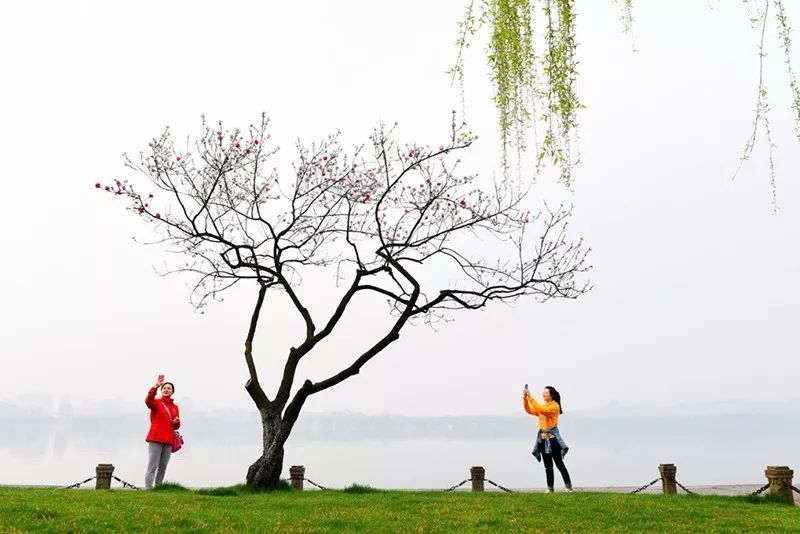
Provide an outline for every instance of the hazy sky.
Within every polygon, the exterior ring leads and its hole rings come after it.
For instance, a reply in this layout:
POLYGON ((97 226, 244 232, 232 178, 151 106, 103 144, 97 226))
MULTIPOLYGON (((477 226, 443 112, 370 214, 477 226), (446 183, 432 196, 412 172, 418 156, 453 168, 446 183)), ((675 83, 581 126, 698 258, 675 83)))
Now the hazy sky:
MULTIPOLYGON (((168 123, 179 136, 198 131, 200 114, 244 127, 266 111, 287 164, 295 137, 311 140, 341 129, 346 143, 362 143, 379 120, 399 122, 402 137, 438 145, 460 96, 444 72, 455 59, 456 24, 466 0, 385 2, 192 2, 12 2, 0 6, 2 194, 0 345, 0 400, 70 399, 77 404, 120 398, 137 407, 158 371, 176 381, 176 398, 203 409, 252 407, 244 388, 243 342, 255 294, 241 289, 200 316, 189 305, 185 278, 160 278, 152 272, 165 253, 132 242, 152 237, 151 231, 92 185, 124 174, 120 153, 139 150, 168 123)), ((400 340, 345 384, 311 398, 306 409, 408 414, 517 414, 522 383, 558 385, 566 408, 592 409, 612 402, 669 404, 727 399, 799 399, 800 203, 800 146, 794 138, 783 59, 771 38, 766 77, 771 96, 779 211, 773 215, 764 141, 733 183, 730 179, 751 128, 758 70, 754 34, 741 2, 660 1, 634 3, 636 54, 620 26, 615 2, 579 1, 580 95, 589 108, 580 114, 582 163, 575 173, 573 232, 592 245, 594 291, 577 301, 489 306, 483 313, 464 313, 435 332, 424 326, 405 330, 400 340)), ((468 158, 486 174, 498 168, 496 121, 482 51, 475 46, 467 64, 466 109, 471 128, 482 137, 468 158)), ((303 363, 298 378, 322 379, 353 356, 380 328, 384 305, 354 307, 337 336, 303 363)), ((271 391, 289 345, 299 342, 300 322, 286 301, 268 304, 255 350, 264 381, 271 391)), ((323 312, 338 291, 331 282, 306 295, 323 312)), ((539 195, 565 197, 564 192, 544 178, 539 195)), ((787 2, 796 29, 800 30, 800 9, 787 2)), ((800 46, 792 58, 800 69, 800 46)))

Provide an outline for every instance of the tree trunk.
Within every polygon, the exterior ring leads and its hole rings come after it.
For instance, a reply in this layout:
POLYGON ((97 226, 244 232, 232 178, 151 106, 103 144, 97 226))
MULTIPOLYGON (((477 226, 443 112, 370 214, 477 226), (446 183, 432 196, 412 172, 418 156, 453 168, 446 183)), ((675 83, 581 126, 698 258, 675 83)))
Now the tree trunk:
POLYGON ((263 411, 262 416, 263 440, 263 453, 248 469, 246 482, 249 487, 260 489, 275 489, 279 484, 283 466, 284 452, 284 445, 289 436, 290 427, 283 422, 279 414, 268 411, 263 411))

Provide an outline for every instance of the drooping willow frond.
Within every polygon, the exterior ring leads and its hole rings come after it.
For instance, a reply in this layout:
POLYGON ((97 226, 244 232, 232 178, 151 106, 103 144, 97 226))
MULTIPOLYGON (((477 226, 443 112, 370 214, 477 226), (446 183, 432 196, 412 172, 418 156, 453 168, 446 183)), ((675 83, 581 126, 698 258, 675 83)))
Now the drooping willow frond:
POLYGON ((452 72, 455 78, 463 80, 463 51, 468 47, 469 39, 485 26, 489 27, 490 33, 486 52, 492 81, 495 87, 493 100, 497 110, 502 147, 502 165, 505 172, 509 170, 509 150, 516 150, 518 157, 528 148, 528 133, 531 126, 545 132, 541 139, 533 139, 538 167, 546 162, 552 164, 561 170, 561 180, 568 186, 572 183, 571 172, 577 160, 574 144, 577 138, 577 111, 583 107, 577 95, 576 84, 578 73, 577 67, 574 0, 484 0, 476 6, 474 1, 469 5, 464 19, 459 22, 460 35, 457 43, 459 54, 452 72))
MULTIPOLYGON (((536 172, 545 165, 551 165, 559 171, 560 181, 569 187, 572 183, 572 171, 579 161, 577 148, 578 132, 578 112, 584 107, 576 91, 578 73, 575 1, 571 0, 471 0, 464 18, 459 22, 458 57, 451 71, 455 79, 461 80, 463 100, 463 58, 471 40, 486 26, 489 33, 486 55, 495 92, 493 99, 497 112, 502 148, 502 167, 507 175, 509 167, 509 150, 516 150, 518 158, 532 145, 535 150, 536 172)), ((769 172, 773 198, 773 207, 777 210, 773 133, 769 115, 770 107, 764 73, 764 60, 767 54, 765 38, 771 7, 777 27, 777 36, 788 74, 795 135, 800 141, 800 87, 791 62, 791 29, 783 0, 743 0, 751 23, 758 32, 759 77, 753 127, 740 160, 740 164, 750 158, 761 131, 768 144, 769 172)), ((633 0, 613 0, 621 10, 620 18, 625 32, 633 36, 633 0)))

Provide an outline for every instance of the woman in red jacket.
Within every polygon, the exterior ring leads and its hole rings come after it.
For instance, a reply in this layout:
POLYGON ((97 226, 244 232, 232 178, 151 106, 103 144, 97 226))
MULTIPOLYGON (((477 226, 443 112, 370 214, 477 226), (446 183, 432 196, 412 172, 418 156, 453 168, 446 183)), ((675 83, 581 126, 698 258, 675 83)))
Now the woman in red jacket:
POLYGON ((145 480, 145 489, 152 489, 154 481, 156 485, 160 485, 163 481, 167 465, 171 456, 174 433, 180 426, 179 408, 173 401, 174 385, 170 382, 163 382, 163 375, 160 375, 154 387, 150 389, 144 402, 150 410, 150 429, 145 440, 148 441, 149 457, 145 480), (161 389, 161 397, 156 400, 156 391, 161 389))

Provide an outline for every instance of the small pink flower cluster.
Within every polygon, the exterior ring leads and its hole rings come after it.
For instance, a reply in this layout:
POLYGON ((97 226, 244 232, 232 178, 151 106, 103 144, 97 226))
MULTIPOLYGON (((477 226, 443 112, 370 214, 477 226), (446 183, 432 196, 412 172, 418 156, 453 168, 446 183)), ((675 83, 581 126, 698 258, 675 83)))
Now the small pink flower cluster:
MULTIPOLYGON (((150 192, 144 200, 126 180, 113 179, 113 185, 103 185, 99 182, 95 183, 95 188, 111 193, 117 196, 125 195, 133 201, 133 205, 130 209, 141 215, 149 212, 150 204, 155 195, 150 192)), ((161 214, 157 212, 151 215, 156 219, 161 219, 161 214)))
POLYGON ((258 148, 261 144, 261 140, 255 134, 263 135, 263 132, 256 132, 251 124, 250 141, 245 141, 242 137, 241 132, 238 128, 232 132, 223 131, 220 123, 220 128, 215 132, 213 136, 207 137, 207 142, 216 142, 217 148, 221 151, 223 155, 233 159, 235 161, 240 162, 245 158, 258 151, 258 148), (224 145, 224 140, 227 134, 229 141, 227 148, 224 145))

